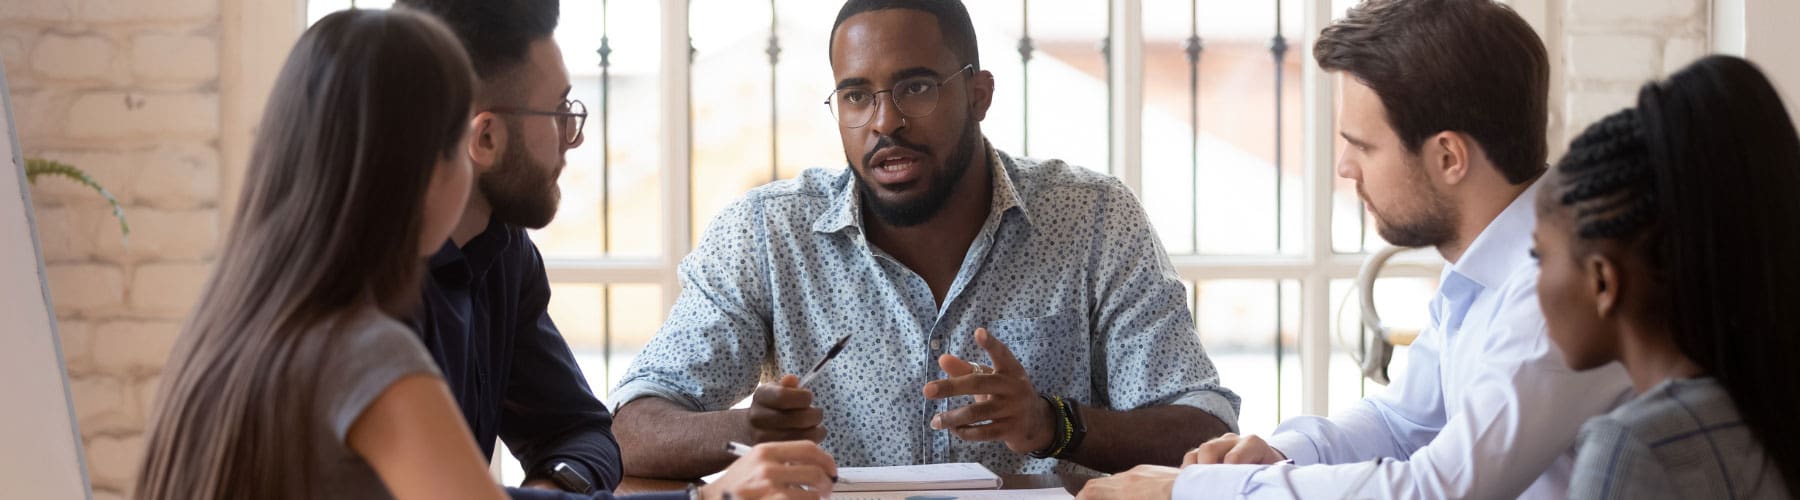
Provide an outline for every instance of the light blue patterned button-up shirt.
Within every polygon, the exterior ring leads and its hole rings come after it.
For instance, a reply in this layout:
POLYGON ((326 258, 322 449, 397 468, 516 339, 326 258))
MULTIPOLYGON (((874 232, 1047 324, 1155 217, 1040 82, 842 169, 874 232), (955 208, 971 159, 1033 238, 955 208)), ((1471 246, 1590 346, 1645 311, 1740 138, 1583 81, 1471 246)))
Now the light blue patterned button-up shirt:
POLYGON ((866 240, 856 182, 848 170, 809 169, 799 177, 759 187, 723 211, 679 269, 683 289, 666 323, 632 364, 613 395, 615 408, 641 397, 656 396, 695 411, 722 411, 751 394, 758 383, 783 373, 805 373, 844 333, 853 335, 846 349, 811 386, 829 434, 822 445, 843 467, 979 461, 999 473, 1078 471, 1078 466, 1014 454, 999 442, 968 442, 928 426, 930 416, 971 403, 967 396, 931 402, 921 394, 925 383, 946 377, 934 361, 943 352, 984 364, 990 361, 973 339, 975 328, 986 327, 1020 359, 1037 391, 1117 411, 1172 403, 1200 408, 1235 428, 1239 398, 1219 385, 1218 373, 1200 346, 1183 287, 1135 197, 1118 180, 1055 160, 1014 159, 998 152, 989 155, 993 176, 990 214, 966 254, 941 308, 924 279, 866 240))

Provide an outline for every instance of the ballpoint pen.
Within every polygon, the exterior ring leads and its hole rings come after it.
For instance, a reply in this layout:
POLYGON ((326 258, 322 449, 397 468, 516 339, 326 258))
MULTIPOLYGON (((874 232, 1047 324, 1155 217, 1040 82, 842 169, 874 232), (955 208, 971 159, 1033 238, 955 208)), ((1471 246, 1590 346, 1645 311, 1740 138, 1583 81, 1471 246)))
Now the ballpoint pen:
MULTIPOLYGON (((726 443, 725 450, 735 456, 742 457, 747 455, 754 449, 750 446, 736 441, 731 441, 726 443)), ((829 477, 834 484, 840 482, 840 478, 836 476, 829 477)))
POLYGON ((825 364, 837 356, 843 350, 851 336, 847 334, 830 348, 823 358, 819 360, 811 370, 802 377, 798 385, 799 388, 805 388, 820 375, 825 364))

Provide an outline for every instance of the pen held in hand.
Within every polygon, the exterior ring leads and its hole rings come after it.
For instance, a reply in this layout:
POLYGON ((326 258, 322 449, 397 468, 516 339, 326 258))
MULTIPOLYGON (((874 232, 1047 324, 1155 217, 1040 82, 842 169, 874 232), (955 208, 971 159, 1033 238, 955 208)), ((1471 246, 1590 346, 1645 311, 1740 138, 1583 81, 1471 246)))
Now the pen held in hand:
POLYGON ((798 385, 799 388, 807 388, 817 377, 823 373, 823 367, 831 360, 841 353, 851 336, 847 334, 834 344, 832 348, 823 356, 808 373, 802 377, 798 385))
MULTIPOLYGON (((735 456, 739 457, 743 457, 749 454, 754 449, 750 446, 736 441, 731 441, 726 443, 725 450, 735 456)), ((839 483, 840 479, 836 476, 829 477, 833 483, 839 483)))
POLYGON ((725 444, 725 450, 735 456, 741 457, 745 456, 751 452, 753 448, 751 446, 738 442, 732 441, 725 444))

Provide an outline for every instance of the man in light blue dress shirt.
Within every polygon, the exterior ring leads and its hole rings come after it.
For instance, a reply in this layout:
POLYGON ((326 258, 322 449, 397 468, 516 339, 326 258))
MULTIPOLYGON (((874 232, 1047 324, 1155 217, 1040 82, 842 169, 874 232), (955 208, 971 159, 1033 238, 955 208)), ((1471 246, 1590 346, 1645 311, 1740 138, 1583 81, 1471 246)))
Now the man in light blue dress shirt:
POLYGON ((1529 255, 1534 218, 1534 185, 1544 170, 1549 62, 1544 47, 1529 25, 1509 8, 1488 0, 1367 0, 1321 34, 1313 52, 1323 69, 1336 73, 1340 90, 1339 129, 1347 145, 1338 159, 1337 174, 1355 180, 1383 238, 1399 246, 1434 246, 1448 262, 1437 296, 1430 303, 1431 323, 1408 350, 1408 367, 1386 391, 1327 417, 1298 417, 1282 424, 1267 438, 1226 435, 1189 453, 1188 463, 1183 469, 1147 467, 1087 485, 1083 498, 1564 498, 1570 480, 1574 438, 1583 421, 1608 411, 1630 394, 1630 382, 1618 364, 1580 374, 1568 369, 1546 332, 1536 293, 1537 267, 1529 255))
POLYGON ((832 31, 830 58, 837 85, 827 104, 838 121, 849 169, 817 169, 755 189, 721 213, 679 269, 683 291, 657 337, 640 352, 612 396, 627 475, 692 478, 718 470, 732 458, 720 449, 726 441, 816 440, 845 467, 978 461, 998 473, 1117 471, 1142 463, 1178 464, 1184 451, 1235 427, 1238 398, 1223 387, 1198 341, 1182 285, 1135 197, 1118 180, 1058 161, 1011 157, 990 147, 978 128, 995 92, 994 76, 980 69, 969 15, 957 0, 853 0, 845 4, 832 31), (800 388, 793 375, 807 372, 845 334, 850 341, 816 381, 800 388), (729 409, 750 395, 750 409, 729 409))

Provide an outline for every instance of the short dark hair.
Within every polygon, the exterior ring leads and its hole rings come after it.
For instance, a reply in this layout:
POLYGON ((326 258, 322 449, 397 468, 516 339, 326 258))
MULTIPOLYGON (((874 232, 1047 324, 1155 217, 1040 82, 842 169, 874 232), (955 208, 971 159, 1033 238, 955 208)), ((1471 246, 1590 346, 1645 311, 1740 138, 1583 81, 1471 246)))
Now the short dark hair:
POLYGON ((936 18, 941 37, 955 56, 964 63, 973 65, 976 70, 980 69, 976 34, 966 7, 960 0, 848 0, 841 8, 829 34, 828 47, 828 59, 832 57, 837 29, 849 18, 862 13, 890 9, 909 9, 928 13, 936 18))
POLYGON ((1532 180, 1544 171, 1547 152, 1549 66, 1546 48, 1528 23, 1509 7, 1490 0, 1366 0, 1349 10, 1346 17, 1323 30, 1313 49, 1318 65, 1328 71, 1345 71, 1377 93, 1387 111, 1387 119, 1409 152, 1416 153, 1428 137, 1447 130, 1471 135, 1509 182, 1516 185, 1532 180))
POLYGON ((437 16, 453 31, 467 52, 477 74, 485 82, 493 82, 497 75, 501 75, 523 63, 527 58, 530 44, 541 39, 551 37, 558 23, 560 12, 560 0, 397 0, 394 4, 427 12, 437 16))

